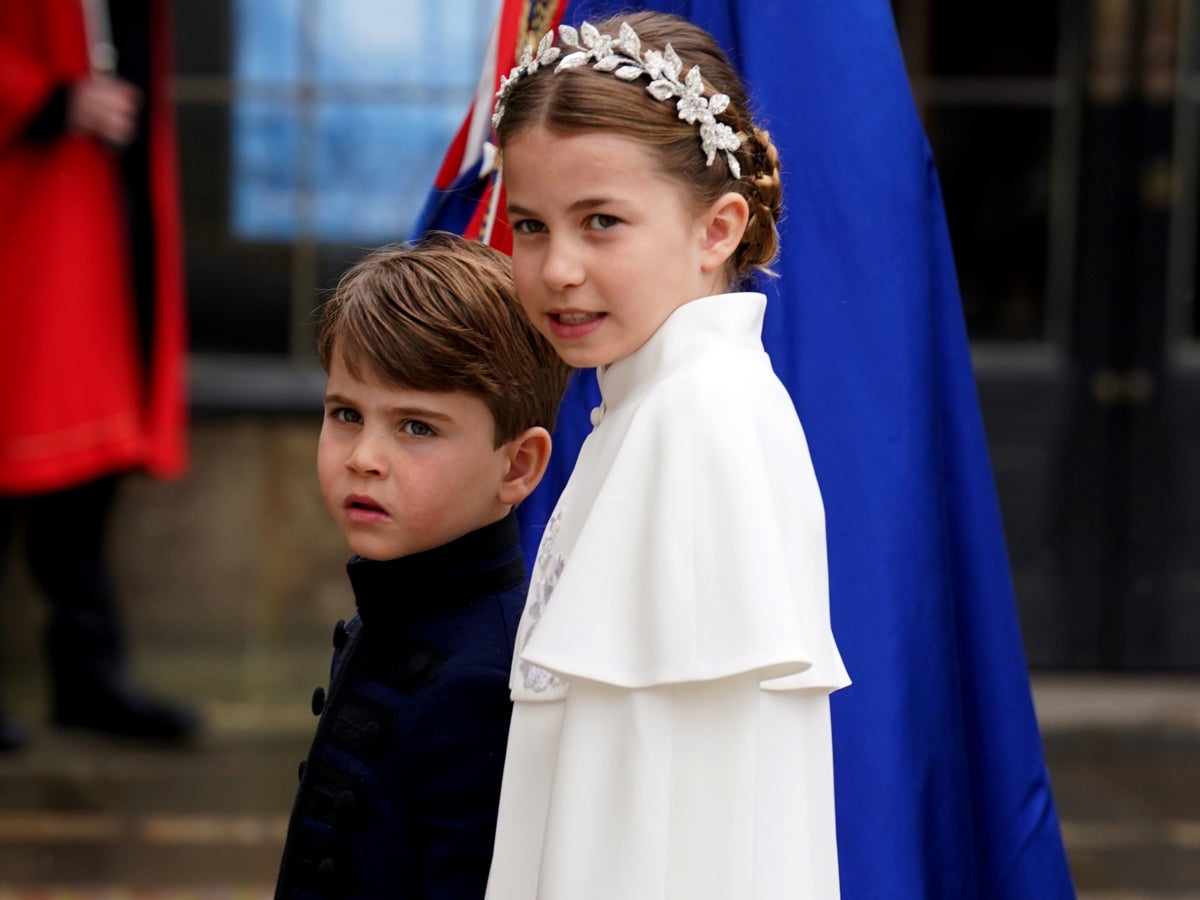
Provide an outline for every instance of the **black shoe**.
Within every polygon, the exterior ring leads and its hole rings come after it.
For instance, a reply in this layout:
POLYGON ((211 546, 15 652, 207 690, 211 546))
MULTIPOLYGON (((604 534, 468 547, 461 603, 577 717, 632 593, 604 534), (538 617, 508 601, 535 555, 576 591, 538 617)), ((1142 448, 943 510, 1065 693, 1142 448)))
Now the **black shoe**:
POLYGON ((54 723, 61 727, 79 728, 124 737, 180 741, 196 736, 200 724, 197 715, 190 710, 149 696, 133 688, 123 687, 119 689, 87 692, 56 698, 54 716, 54 723))
POLYGON ((14 720, 0 712, 0 753, 13 752, 23 749, 27 742, 28 736, 27 730, 14 720))

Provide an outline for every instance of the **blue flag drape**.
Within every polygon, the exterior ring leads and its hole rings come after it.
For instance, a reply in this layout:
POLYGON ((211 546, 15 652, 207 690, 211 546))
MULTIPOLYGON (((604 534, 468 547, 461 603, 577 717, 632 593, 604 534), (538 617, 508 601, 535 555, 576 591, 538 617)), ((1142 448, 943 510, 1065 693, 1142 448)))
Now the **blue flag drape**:
MULTIPOLYGON (((843 897, 849 900, 1055 900, 1074 896, 1036 723, 939 186, 930 151, 911 97, 887 0, 701 0, 639 3, 571 0, 563 20, 574 23, 637 7, 679 13, 715 34, 749 82, 759 117, 781 150, 786 202, 778 279, 761 285, 769 296, 765 344, 805 426, 826 506, 833 629, 854 684, 833 696, 838 832, 843 897)), ((598 397, 591 373, 579 373, 560 414, 551 472, 520 512, 530 556, 589 426, 586 414, 598 397)))

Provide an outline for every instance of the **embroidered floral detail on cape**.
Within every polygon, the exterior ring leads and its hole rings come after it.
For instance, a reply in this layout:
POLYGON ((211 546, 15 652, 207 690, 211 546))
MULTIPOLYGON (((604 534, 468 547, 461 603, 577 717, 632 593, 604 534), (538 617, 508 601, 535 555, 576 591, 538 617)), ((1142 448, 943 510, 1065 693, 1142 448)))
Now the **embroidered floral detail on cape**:
MULTIPOLYGON (((556 509, 545 529, 535 564, 535 570, 530 595, 526 608, 528 624, 522 643, 522 649, 527 646, 539 623, 541 616, 549 603, 565 564, 565 557, 554 549, 561 522, 561 512, 556 509)), ((521 660, 519 667, 523 677, 525 687, 539 693, 564 683, 559 677, 540 667, 521 660)))

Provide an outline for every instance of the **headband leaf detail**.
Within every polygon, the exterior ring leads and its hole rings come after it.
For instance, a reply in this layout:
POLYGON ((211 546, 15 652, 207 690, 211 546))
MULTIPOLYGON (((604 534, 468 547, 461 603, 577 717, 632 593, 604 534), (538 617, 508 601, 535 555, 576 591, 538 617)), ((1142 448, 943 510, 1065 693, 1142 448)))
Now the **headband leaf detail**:
POLYGON ((643 76, 651 79, 645 89, 658 101, 675 99, 679 118, 693 125, 698 124, 702 149, 706 155, 706 165, 711 166, 718 150, 724 153, 728 169, 735 179, 741 177, 740 166, 734 154, 741 146, 742 140, 729 126, 715 119, 729 107, 729 97, 721 92, 704 97, 704 83, 698 66, 692 66, 681 81, 683 62, 669 43, 660 51, 649 49, 643 53, 639 36, 628 23, 623 22, 616 37, 600 33, 593 25, 584 21, 579 29, 566 25, 559 26, 559 42, 571 51, 563 56, 560 48, 554 46, 554 31, 547 32, 538 44, 536 54, 528 45, 507 77, 502 76, 492 123, 497 128, 505 111, 505 103, 514 85, 520 78, 556 62, 555 72, 591 64, 598 71, 611 73, 621 80, 632 82, 643 76))

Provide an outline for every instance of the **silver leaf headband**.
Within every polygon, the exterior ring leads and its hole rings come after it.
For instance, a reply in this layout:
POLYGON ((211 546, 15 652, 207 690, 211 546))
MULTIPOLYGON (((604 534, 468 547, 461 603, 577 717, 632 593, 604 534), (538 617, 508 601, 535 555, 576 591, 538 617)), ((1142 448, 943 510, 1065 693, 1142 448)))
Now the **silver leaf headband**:
POLYGON ((735 179, 741 177, 740 166, 733 152, 740 148, 741 140, 730 126, 716 121, 715 117, 728 109, 729 97, 721 92, 706 98, 699 66, 692 66, 681 82, 682 61, 669 43, 663 51, 646 50, 643 55, 639 36, 628 23, 622 23, 617 38, 602 34, 590 23, 584 22, 579 29, 566 25, 559 26, 559 38, 563 46, 573 51, 560 59, 561 48, 553 46, 554 31, 547 32, 539 43, 535 53, 528 45, 507 77, 502 76, 492 120, 495 129, 504 115, 506 101, 515 83, 521 78, 557 61, 556 72, 589 64, 599 71, 612 73, 621 80, 633 81, 644 75, 651 80, 645 89, 659 101, 675 98, 679 118, 699 127, 702 148, 706 155, 707 165, 711 166, 717 151, 723 151, 729 170, 735 179))

